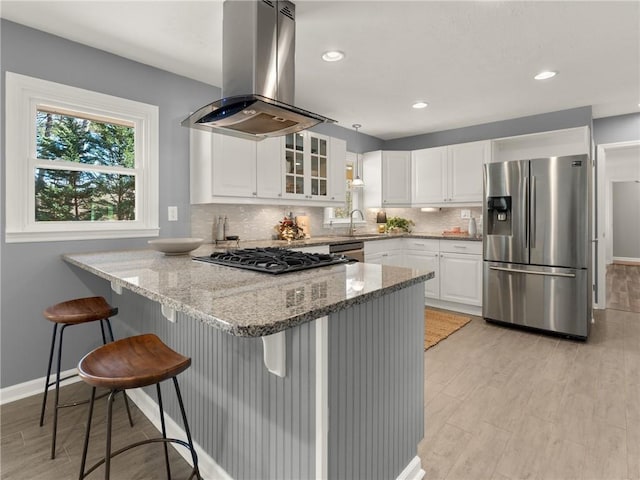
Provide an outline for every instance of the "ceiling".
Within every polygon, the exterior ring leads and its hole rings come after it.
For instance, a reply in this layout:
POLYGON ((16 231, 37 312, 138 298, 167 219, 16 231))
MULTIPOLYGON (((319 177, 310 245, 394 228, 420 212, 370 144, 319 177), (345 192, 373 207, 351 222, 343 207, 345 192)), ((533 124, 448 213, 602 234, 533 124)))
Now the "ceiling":
MULTIPOLYGON (((354 123, 363 124, 360 131, 385 140, 577 107, 592 105, 594 118, 640 112, 640 1, 535 1, 326 1, 296 0, 296 105, 335 119, 347 129, 354 123), (346 52, 345 60, 333 64, 321 61, 322 52, 334 48, 346 52), (533 76, 543 70, 559 71, 554 79, 535 81, 533 76), (418 99, 430 104, 420 111, 410 107, 418 99)), ((221 85, 222 0, 178 1, 19 1, 1 0, 1 17, 216 86, 221 85)))

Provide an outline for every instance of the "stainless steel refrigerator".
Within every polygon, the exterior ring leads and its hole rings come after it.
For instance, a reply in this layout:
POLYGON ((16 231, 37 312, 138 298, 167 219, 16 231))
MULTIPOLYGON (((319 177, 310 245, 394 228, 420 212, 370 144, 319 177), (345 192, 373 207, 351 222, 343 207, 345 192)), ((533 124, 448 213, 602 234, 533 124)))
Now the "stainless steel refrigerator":
POLYGON ((483 315, 486 320, 519 325, 586 339, 589 333, 592 314, 590 203, 590 163, 586 154, 486 164, 484 168, 484 195, 483 230, 484 236, 483 315))

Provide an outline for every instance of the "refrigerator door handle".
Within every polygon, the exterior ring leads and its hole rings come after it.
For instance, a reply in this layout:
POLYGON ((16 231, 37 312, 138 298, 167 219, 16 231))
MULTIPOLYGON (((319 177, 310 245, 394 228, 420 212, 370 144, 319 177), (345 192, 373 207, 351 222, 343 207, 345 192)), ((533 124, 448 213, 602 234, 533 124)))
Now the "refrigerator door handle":
POLYGON ((531 175, 531 193, 530 222, 530 248, 535 248, 536 238, 536 221, 537 223, 536 214, 536 177, 531 175))
POLYGON ((521 273, 535 275, 548 276, 565 277, 570 278, 574 278, 577 276, 572 273, 561 273, 543 272, 526 270, 509 268, 490 266, 489 269, 494 270, 503 271, 513 273, 521 273))
POLYGON ((525 208, 525 226, 524 245, 525 249, 529 247, 529 223, 530 225, 529 216, 529 202, 528 181, 528 177, 523 177, 523 188, 522 190, 523 204, 525 208))

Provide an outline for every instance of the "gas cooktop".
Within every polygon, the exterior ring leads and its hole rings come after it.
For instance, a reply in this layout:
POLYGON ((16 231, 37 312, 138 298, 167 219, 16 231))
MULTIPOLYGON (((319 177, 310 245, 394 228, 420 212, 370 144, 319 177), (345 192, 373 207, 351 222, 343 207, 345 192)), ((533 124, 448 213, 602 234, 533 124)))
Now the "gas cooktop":
POLYGON ((287 273, 338 264, 348 263, 357 261, 343 255, 299 252, 283 248, 266 247, 268 248, 253 248, 215 252, 209 256, 193 257, 194 260, 232 267, 273 274, 287 273))

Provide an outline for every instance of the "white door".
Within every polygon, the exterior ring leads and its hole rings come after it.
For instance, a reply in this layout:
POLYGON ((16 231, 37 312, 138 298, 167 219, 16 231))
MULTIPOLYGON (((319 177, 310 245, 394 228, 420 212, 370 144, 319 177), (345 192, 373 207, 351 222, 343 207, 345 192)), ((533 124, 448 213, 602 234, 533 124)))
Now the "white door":
POLYGON ((329 172, 329 184, 330 200, 338 202, 346 202, 346 158, 347 154, 346 147, 346 141, 336 138, 330 138, 330 145, 329 172))
POLYGON ((409 251, 405 253, 404 263, 409 268, 417 269, 418 271, 425 272, 434 271, 435 277, 425 282, 425 296, 429 298, 434 298, 438 299, 440 296, 440 290, 439 286, 440 282, 439 261, 439 254, 435 252, 413 252, 409 251))
POLYGON ((212 196, 253 197, 256 190, 256 142, 218 134, 212 134, 212 196))
POLYGON ((423 149, 411 152, 412 162, 412 187, 411 192, 413 205, 419 205, 439 203, 446 201, 446 194, 445 190, 447 177, 447 147, 439 147, 435 148, 423 149))
POLYGON ((389 206, 393 205, 408 206, 411 202, 411 151, 382 151, 382 200, 383 206, 389 206))
POLYGON ((457 202, 482 202, 483 178, 482 168, 485 161, 490 155, 490 141, 482 141, 476 142, 453 145, 449 147, 449 189, 448 201, 457 202))
POLYGON ((482 255, 477 255, 446 253, 440 253, 440 296, 441 300, 481 306, 482 302, 482 255))
POLYGON ((257 143, 257 152, 256 169, 257 173, 256 186, 256 195, 260 198, 278 198, 282 197, 282 142, 280 138, 269 138, 257 143))

